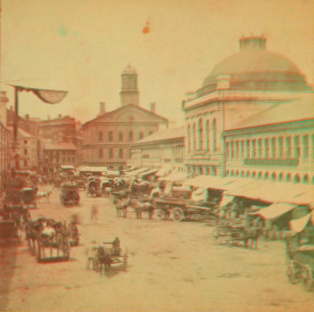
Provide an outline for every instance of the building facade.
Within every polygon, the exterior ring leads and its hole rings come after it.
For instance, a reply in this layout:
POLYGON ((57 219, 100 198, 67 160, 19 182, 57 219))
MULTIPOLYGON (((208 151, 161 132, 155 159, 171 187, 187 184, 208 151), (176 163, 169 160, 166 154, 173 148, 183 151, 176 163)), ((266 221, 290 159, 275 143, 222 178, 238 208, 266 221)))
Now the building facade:
POLYGON ((293 63, 281 55, 266 50, 266 37, 256 37, 252 36, 240 39, 240 52, 227 58, 217 65, 205 79, 201 88, 192 94, 187 94, 187 99, 181 104, 185 114, 185 162, 188 172, 194 175, 206 174, 224 176, 226 172, 224 133, 244 120, 274 107, 280 103, 284 105, 301 99, 314 92, 312 87, 306 83, 305 77, 293 63))
POLYGON ((143 167, 153 169, 171 168, 182 172, 185 171, 184 162, 184 148, 185 130, 183 126, 179 128, 167 129, 155 133, 145 138, 134 143, 131 147, 131 158, 127 164, 137 167, 143 167))
POLYGON ((137 75, 136 70, 129 65, 122 73, 121 77, 122 81, 122 88, 120 93, 121 101, 121 107, 113 111, 109 112, 105 112, 105 103, 100 103, 100 112, 96 118, 84 124, 82 128, 83 145, 82 150, 82 164, 93 166, 104 166, 117 167, 126 165, 130 156, 130 147, 133 143, 146 137, 168 126, 168 120, 160 116, 155 113, 156 105, 152 102, 150 111, 139 107, 139 94, 137 86, 137 75))
POLYGON ((310 95, 301 100, 286 104, 280 104, 246 120, 229 130, 224 132, 223 136, 225 141, 225 175, 231 177, 243 177, 274 181, 299 183, 308 184, 314 184, 314 96, 310 95))
POLYGON ((12 136, 11 132, 7 129, 7 107, 8 99, 4 91, 0 91, 0 191, 3 191, 7 180, 7 176, 10 171, 12 152, 11 148, 12 146, 12 136))
POLYGON ((53 173, 63 165, 71 165, 75 166, 79 165, 79 151, 73 143, 57 142, 53 140, 43 140, 42 142, 43 164, 42 163, 43 172, 48 173, 53 173))

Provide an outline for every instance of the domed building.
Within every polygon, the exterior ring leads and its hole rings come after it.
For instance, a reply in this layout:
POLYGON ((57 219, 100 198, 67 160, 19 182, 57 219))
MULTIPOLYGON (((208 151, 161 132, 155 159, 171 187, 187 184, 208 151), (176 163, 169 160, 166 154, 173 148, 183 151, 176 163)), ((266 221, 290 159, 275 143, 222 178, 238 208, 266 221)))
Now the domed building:
MULTIPOLYGON (((312 135, 313 130, 307 129, 308 133, 301 134, 295 141, 293 132, 288 135, 285 129, 277 126, 282 123, 290 123, 292 128, 296 126, 296 117, 303 121, 313 119, 313 113, 306 117, 305 112, 310 112, 310 106, 313 102, 313 89, 307 82, 305 77, 294 63, 278 53, 267 51, 266 46, 266 38, 262 36, 250 36, 239 39, 240 48, 239 52, 228 57, 217 64, 204 80, 200 88, 193 93, 189 93, 182 105, 185 115, 186 132, 185 149, 185 164, 188 172, 194 175, 204 174, 208 175, 227 176, 231 172, 250 177, 253 169, 256 179, 259 172, 261 178, 267 170, 269 177, 274 166, 282 166, 286 169, 301 170, 298 166, 301 162, 296 155, 288 154, 284 155, 285 148, 302 150, 302 142, 307 145, 306 149, 313 151, 314 139, 312 135), (246 131, 241 138, 235 141, 232 137, 239 135, 241 127, 245 127, 246 131), (269 131, 281 130, 269 138, 269 131), (231 154, 238 157, 230 162, 231 154), (267 128, 268 120, 271 121, 272 126, 267 128), (286 136, 292 137, 290 141, 286 141, 286 136), (265 150, 269 150, 269 154, 263 154, 265 150), (258 132, 262 127, 264 132, 258 132), (243 168, 249 169, 249 174, 243 168), (271 118, 272 114, 276 117, 271 118)), ((304 170, 311 170, 310 163, 304 170)))

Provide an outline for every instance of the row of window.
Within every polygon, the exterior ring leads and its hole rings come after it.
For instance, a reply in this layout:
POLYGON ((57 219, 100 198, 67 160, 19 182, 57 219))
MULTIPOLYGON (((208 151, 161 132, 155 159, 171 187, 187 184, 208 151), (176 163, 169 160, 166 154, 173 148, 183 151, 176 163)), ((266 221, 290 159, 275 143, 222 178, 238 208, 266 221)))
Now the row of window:
POLYGON ((45 151, 46 156, 48 154, 51 158, 54 155, 60 157, 61 155, 65 156, 63 155, 75 155, 76 152, 74 151, 62 151, 64 152, 58 151, 59 152, 55 151, 45 151))
POLYGON ((205 126, 205 145, 204 140, 203 121, 201 117, 198 122, 198 126, 196 126, 196 123, 193 123, 192 128, 190 124, 188 125, 187 138, 188 152, 200 150, 210 151, 211 147, 213 152, 217 152, 217 124, 216 119, 212 119, 211 127, 209 120, 206 121, 205 126), (212 142, 212 146, 211 145, 212 142))
MULTIPOLYGON (((103 142, 105 140, 105 136, 103 132, 99 130, 98 135, 98 140, 99 142, 103 142)), ((108 132, 107 141, 112 142, 114 141, 114 135, 113 131, 110 131, 108 132)), ((133 131, 129 131, 128 134, 128 139, 129 141, 133 141, 134 137, 133 131)), ((124 133, 120 131, 118 134, 118 141, 123 141, 124 139, 124 133)), ((142 131, 138 133, 138 140, 140 140, 144 138, 144 131, 142 131)), ((150 131, 149 134, 150 135, 154 132, 150 131)))
POLYGON ((49 162, 51 163, 55 162, 56 163, 74 163, 75 161, 75 157, 54 157, 56 158, 49 157, 49 162))
MULTIPOLYGON (((310 179, 308 175, 304 174, 302 178, 299 174, 295 174, 293 178, 291 173, 287 173, 285 176, 283 173, 278 174, 278 175, 274 172, 271 173, 271 174, 267 171, 263 173, 254 171, 253 172, 247 171, 231 170, 227 170, 226 172, 226 176, 233 177, 240 177, 253 178, 262 179, 266 180, 271 179, 272 181, 289 182, 299 183, 308 184, 310 183, 310 179)), ((313 176, 311 183, 314 184, 314 178, 313 176)))
MULTIPOLYGON (((105 150, 101 148, 98 151, 98 158, 101 159, 105 158, 105 154, 104 152, 105 150)), ((109 148, 108 151, 108 157, 109 159, 113 159, 114 157, 114 150, 113 148, 109 148)), ((123 159, 125 155, 124 154, 124 150, 120 148, 118 150, 118 157, 119 159, 123 159)), ((130 158, 130 153, 127 154, 128 158, 130 158)))
MULTIPOLYGON (((274 158, 281 159, 292 159, 290 158, 300 159, 301 157, 305 160, 309 159, 310 155, 309 147, 310 135, 305 135, 301 136, 297 134, 296 136, 264 138, 265 139, 239 140, 226 142, 226 156, 227 160, 255 158, 274 159, 274 158)), ((311 136, 312 146, 312 157, 314 160, 314 135, 311 136)))

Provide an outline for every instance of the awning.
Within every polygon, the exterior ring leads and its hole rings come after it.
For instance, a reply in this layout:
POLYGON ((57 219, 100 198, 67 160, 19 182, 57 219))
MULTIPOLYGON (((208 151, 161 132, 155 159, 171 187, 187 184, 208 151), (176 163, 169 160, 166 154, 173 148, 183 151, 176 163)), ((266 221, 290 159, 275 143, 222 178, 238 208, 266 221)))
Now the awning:
POLYGON ((64 170, 75 170, 75 167, 71 165, 61 165, 60 168, 64 170))
POLYGON ((162 168, 154 175, 161 177, 163 177, 169 175, 171 171, 171 168, 169 167, 164 167, 166 168, 162 168))
POLYGON ((310 186, 306 186, 303 190, 304 192, 300 195, 296 196, 292 198, 289 197, 287 200, 289 202, 297 204, 308 205, 314 207, 314 186, 312 185, 310 186))
POLYGON ((227 188, 225 187, 234 181, 234 179, 232 178, 223 178, 212 176, 210 176, 202 175, 188 180, 183 183, 185 185, 207 188, 219 189, 223 190, 227 188))
POLYGON ((222 207, 223 207, 230 203, 234 198, 234 196, 227 195, 223 195, 222 201, 220 202, 219 206, 222 207))
POLYGON ((141 177, 146 177, 146 176, 155 174, 158 170, 159 169, 152 169, 147 171, 146 171, 140 174, 141 177))
POLYGON ((258 212, 259 215, 266 219, 275 219, 292 210, 296 208, 298 206, 294 205, 285 203, 275 203, 277 204, 273 204, 268 207, 263 209, 258 212))
POLYGON ((298 233, 302 232, 307 225, 312 215, 312 213, 309 213, 309 214, 299 219, 293 220, 292 219, 289 223, 290 225, 290 229, 296 233, 298 233))
POLYGON ((167 181, 177 182, 181 182, 185 180, 186 180, 186 179, 188 175, 184 172, 174 172, 172 173, 168 176, 163 179, 167 181))
POLYGON ((203 202, 207 201, 208 198, 207 189, 203 188, 200 188, 192 192, 191 199, 192 200, 196 202, 199 201, 205 201, 203 202))
POLYGON ((94 166, 96 167, 88 166, 84 166, 84 167, 79 169, 80 172, 105 172, 107 171, 107 167, 105 166, 94 166))
POLYGON ((141 173, 145 172, 149 170, 149 168, 139 168, 139 169, 128 172, 125 173, 125 176, 136 176, 140 174, 141 173))

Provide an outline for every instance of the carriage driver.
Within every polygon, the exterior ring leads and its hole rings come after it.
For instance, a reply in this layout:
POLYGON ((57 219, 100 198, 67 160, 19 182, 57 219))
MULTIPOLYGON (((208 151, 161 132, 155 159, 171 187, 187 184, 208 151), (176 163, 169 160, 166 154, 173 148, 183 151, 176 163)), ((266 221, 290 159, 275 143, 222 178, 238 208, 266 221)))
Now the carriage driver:
POLYGON ((121 249, 120 246, 120 242, 118 237, 117 236, 113 242, 112 241, 113 255, 116 256, 120 256, 121 249))

